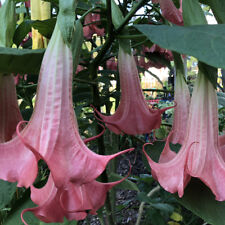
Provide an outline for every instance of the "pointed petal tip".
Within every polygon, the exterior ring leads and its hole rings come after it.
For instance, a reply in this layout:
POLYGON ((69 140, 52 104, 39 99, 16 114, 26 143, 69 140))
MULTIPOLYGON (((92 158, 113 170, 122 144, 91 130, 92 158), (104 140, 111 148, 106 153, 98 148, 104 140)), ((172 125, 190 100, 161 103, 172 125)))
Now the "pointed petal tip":
POLYGON ((87 138, 83 140, 86 145, 87 143, 100 137, 104 134, 105 130, 106 129, 104 125, 100 123, 97 123, 104 129, 101 131, 102 132, 97 135, 89 138, 87 138))

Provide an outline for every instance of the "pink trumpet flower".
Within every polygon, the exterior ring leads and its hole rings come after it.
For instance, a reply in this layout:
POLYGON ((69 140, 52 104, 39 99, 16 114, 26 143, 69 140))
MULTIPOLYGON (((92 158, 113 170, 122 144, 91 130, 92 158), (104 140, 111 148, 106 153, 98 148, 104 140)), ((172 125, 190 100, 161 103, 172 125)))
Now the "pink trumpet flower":
POLYGON ((25 2, 25 7, 30 8, 30 0, 26 1, 25 2))
POLYGON ((177 9, 172 0, 152 0, 153 3, 159 3, 160 5, 163 17, 169 21, 177 25, 183 25, 182 8, 182 0, 180 0, 180 9, 177 9))
POLYGON ((120 47, 119 49, 118 62, 120 78, 121 92, 121 97, 120 104, 114 115, 108 116, 103 115, 95 109, 95 111, 102 120, 110 130, 117 134, 125 133, 130 135, 134 135, 148 133, 153 129, 159 128, 161 123, 161 114, 171 107, 166 108, 162 109, 154 109, 150 108, 145 100, 140 84, 140 82, 136 64, 133 56, 127 53, 120 47))
POLYGON ((84 25, 86 25, 83 29, 84 37, 88 39, 91 39, 94 33, 95 34, 96 34, 100 36, 104 36, 104 28, 101 29, 96 26, 100 24, 100 14, 95 14, 89 13, 85 18, 85 20, 84 25))
POLYGON ((2 75, 1 73, 0 78, 0 179, 6 180, 10 182, 18 182, 17 186, 21 187, 22 186, 29 187, 34 181, 37 174, 37 163, 35 157, 23 144, 16 134, 16 126, 18 122, 22 120, 22 117, 18 106, 15 86, 14 79, 12 75, 2 75))
POLYGON ((117 63, 115 59, 115 57, 113 57, 106 62, 107 69, 114 71, 117 71, 117 63))
POLYGON ((174 101, 176 102, 176 106, 174 110, 174 117, 172 131, 171 137, 170 141, 174 144, 178 143, 182 145, 185 139, 185 137, 187 129, 187 124, 189 111, 190 97, 190 93, 188 87, 184 79, 183 73, 182 75, 178 69, 176 75, 175 95, 174 101))
POLYGON ((223 154, 222 156, 220 146, 224 142, 218 138, 218 126, 217 103, 216 93, 212 85, 200 71, 199 75, 196 82, 192 96, 187 129, 185 140, 178 154, 170 150, 169 145, 170 136, 168 139, 165 147, 161 155, 158 163, 152 161, 150 157, 145 153, 149 162, 153 174, 163 188, 172 193, 177 192, 177 190, 180 197, 183 196, 184 188, 190 179, 190 176, 196 177, 202 180, 212 191, 216 197, 217 200, 221 201, 225 201, 225 164, 223 154))
POLYGON ((133 148, 111 155, 99 155, 89 150, 81 138, 78 130, 76 117, 74 111, 72 101, 72 82, 73 72, 72 55, 71 51, 64 42, 57 24, 56 25, 53 34, 45 53, 40 71, 36 104, 31 120, 21 133, 17 133, 26 147, 27 147, 36 155, 37 159, 42 158, 47 164, 50 170, 56 187, 58 188, 64 186, 70 181, 76 183, 76 185, 90 182, 97 178, 104 170, 108 162, 117 156, 132 150, 133 148))
POLYGON ((25 209, 21 214, 22 221, 26 224, 23 218, 23 214, 28 211, 33 212, 35 216, 44 222, 50 223, 51 222, 63 222, 64 216, 69 220, 82 220, 86 218, 88 210, 91 214, 95 215, 97 210, 103 206, 105 201, 107 192, 113 187, 118 184, 122 182, 126 177, 119 181, 108 183, 101 183, 94 180, 90 182, 85 184, 79 185, 69 182, 66 187, 66 189, 56 188, 52 177, 50 173, 47 184, 43 188, 39 189, 32 186, 31 189, 31 198, 34 203, 38 205, 37 207, 25 209))

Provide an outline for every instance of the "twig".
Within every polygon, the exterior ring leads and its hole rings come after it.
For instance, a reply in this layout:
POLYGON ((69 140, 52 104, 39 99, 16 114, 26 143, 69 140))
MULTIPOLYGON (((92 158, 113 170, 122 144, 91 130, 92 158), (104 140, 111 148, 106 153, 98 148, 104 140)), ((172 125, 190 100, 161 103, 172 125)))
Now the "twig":
MULTIPOLYGON (((138 213, 138 217, 136 222, 135 225, 140 225, 141 219, 143 213, 145 202, 141 202, 138 213)), ((147 197, 151 197, 157 192, 160 190, 160 186, 159 185, 157 186, 153 189, 147 194, 147 197)))

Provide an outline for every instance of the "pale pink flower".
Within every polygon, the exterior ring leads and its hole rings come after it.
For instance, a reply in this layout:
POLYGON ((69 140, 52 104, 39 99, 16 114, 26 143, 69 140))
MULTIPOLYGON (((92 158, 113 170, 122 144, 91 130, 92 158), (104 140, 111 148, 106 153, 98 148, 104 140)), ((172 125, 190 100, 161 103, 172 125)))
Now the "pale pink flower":
POLYGON ((150 108, 145 100, 141 87, 138 73, 136 64, 133 55, 126 53, 120 46, 119 51, 118 61, 120 78, 121 92, 121 97, 119 106, 114 114, 110 116, 103 115, 95 109, 95 111, 110 130, 117 134, 125 133, 127 134, 134 135, 148 133, 153 129, 159 128, 161 123, 161 114, 169 108, 161 109, 154 109, 150 108))
POLYGON ((182 0, 180 0, 180 9, 177 9, 172 0, 152 0, 153 3, 159 3, 162 13, 163 17, 169 21, 177 25, 183 25, 182 8, 182 0))
POLYGON ((185 187, 192 176, 200 179, 210 188, 216 197, 217 200, 221 201, 225 201, 225 164, 223 156, 221 153, 222 139, 219 144, 218 131, 218 126, 217 103, 216 93, 214 88, 208 79, 200 72, 200 73, 197 79, 192 96, 187 129, 185 139, 181 148, 177 154, 169 149, 169 145, 170 137, 168 137, 165 147, 161 155, 158 163, 152 161, 150 157, 146 154, 154 176, 164 189, 172 193, 178 192, 180 197, 183 195, 185 187))

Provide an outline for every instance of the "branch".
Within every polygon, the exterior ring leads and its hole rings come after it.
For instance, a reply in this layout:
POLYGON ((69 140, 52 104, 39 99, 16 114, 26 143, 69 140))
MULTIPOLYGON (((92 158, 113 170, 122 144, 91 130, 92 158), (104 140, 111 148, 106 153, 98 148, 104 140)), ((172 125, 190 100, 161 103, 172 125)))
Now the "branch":
POLYGON ((145 3, 146 0, 141 0, 133 7, 132 7, 131 11, 128 13, 124 19, 124 20, 121 24, 116 30, 116 33, 120 33, 124 27, 135 14, 145 3))
MULTIPOLYGON (((135 225, 140 225, 141 219, 143 213, 145 202, 141 202, 139 209, 137 221, 136 221, 135 225)), ((160 190, 160 186, 159 185, 157 186, 153 189, 147 194, 147 197, 151 197, 157 192, 160 190)))

